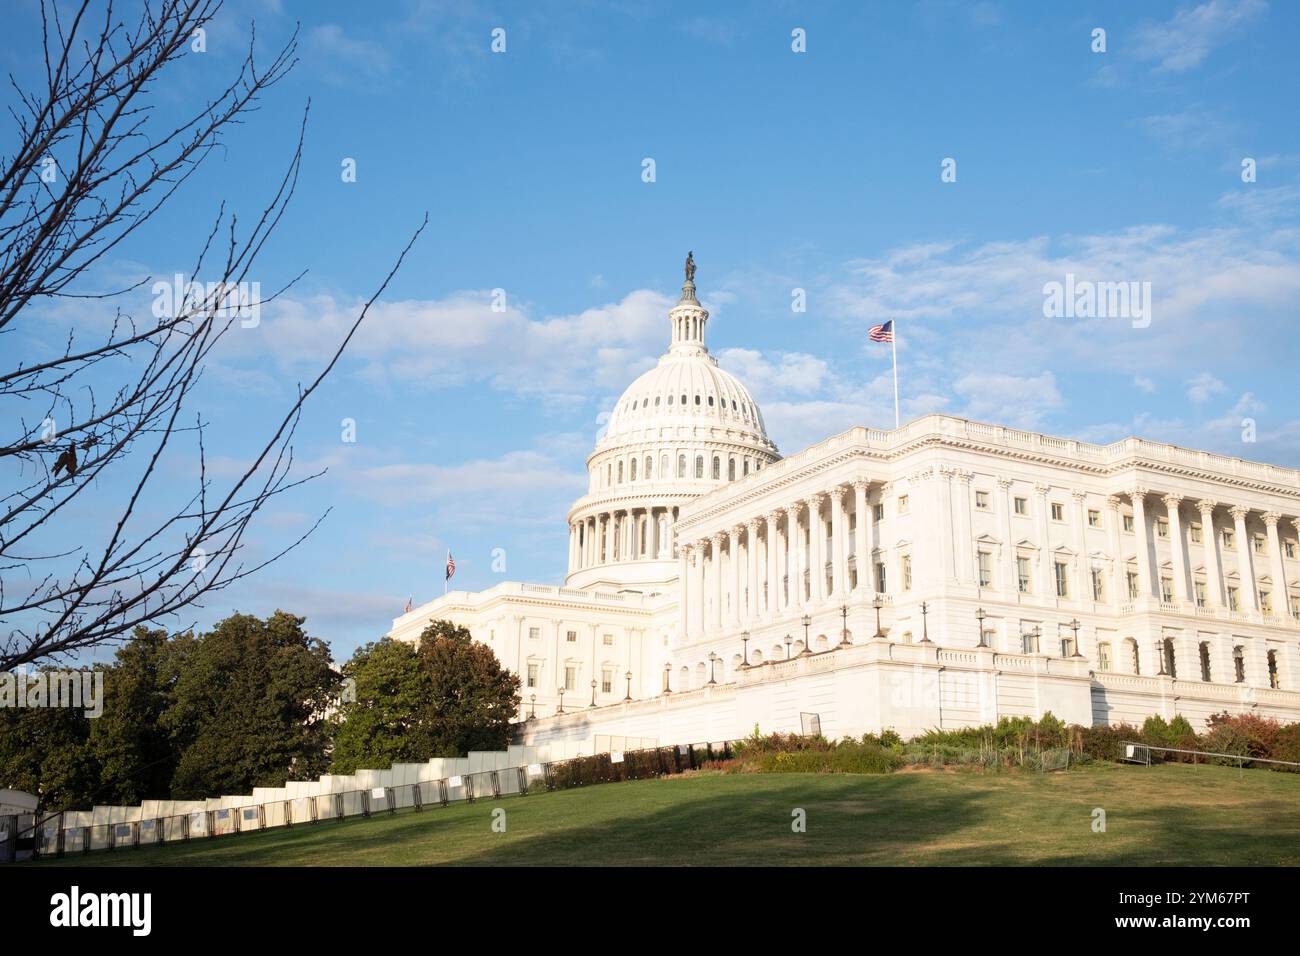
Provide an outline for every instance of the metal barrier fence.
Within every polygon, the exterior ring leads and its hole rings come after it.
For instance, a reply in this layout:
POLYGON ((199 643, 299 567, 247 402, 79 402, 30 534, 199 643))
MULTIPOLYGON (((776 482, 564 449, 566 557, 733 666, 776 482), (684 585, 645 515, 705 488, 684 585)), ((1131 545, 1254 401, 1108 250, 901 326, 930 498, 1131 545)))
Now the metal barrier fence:
POLYGON ((695 769, 710 760, 731 758, 734 740, 600 754, 459 775, 413 784, 338 792, 126 822, 64 826, 64 812, 39 820, 27 834, 34 834, 34 856, 56 856, 209 839, 262 830, 317 824, 326 821, 447 805, 457 800, 472 803, 479 799, 514 795, 525 796, 540 789, 548 791, 597 784, 672 775, 695 769))
POLYGON ((1246 754, 1232 754, 1156 746, 1137 742, 1125 741, 1121 744, 1123 751, 1120 760, 1149 766, 1153 763, 1152 752, 1192 755, 1194 764, 1199 762, 1197 758, 1218 758, 1235 761, 1240 769, 1246 764, 1267 764, 1300 768, 1300 762, 1257 757, 1246 754))

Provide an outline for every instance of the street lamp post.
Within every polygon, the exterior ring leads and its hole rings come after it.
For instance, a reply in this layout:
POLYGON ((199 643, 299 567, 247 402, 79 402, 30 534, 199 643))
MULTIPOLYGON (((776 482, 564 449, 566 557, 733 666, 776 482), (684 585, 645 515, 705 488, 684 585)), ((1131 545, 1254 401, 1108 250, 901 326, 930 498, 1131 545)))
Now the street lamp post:
POLYGON ((719 659, 715 652, 711 651, 708 658, 710 665, 710 679, 708 683, 712 685, 716 684, 715 673, 715 666, 718 659, 719 659))
POLYGON ((987 615, 982 606, 977 609, 976 615, 978 630, 978 635, 977 646, 982 647, 988 646, 985 642, 984 620, 986 619, 987 615))
POLYGON ((788 633, 784 638, 784 642, 786 646, 786 651, 787 655, 786 660, 790 660, 790 650, 793 639, 788 633))
POLYGON ((851 641, 849 637, 849 632, 847 626, 847 614, 848 608, 846 603, 841 606, 842 622, 842 632, 841 641, 839 646, 843 647, 851 645, 851 641))
POLYGON ((665 663, 664 668, 664 685, 663 694, 667 695, 671 694, 670 683, 670 679, 671 663, 665 663))
POLYGON ((557 715, 564 713, 563 704, 563 697, 566 689, 562 686, 558 688, 559 700, 559 704, 557 710, 557 715))
POLYGON ((530 720, 535 718, 535 709, 536 693, 530 695, 530 711, 529 718, 530 720))
POLYGON ((589 705, 589 709, 594 709, 596 706, 596 695, 597 681, 593 678, 591 682, 592 697, 591 702, 589 705))
POLYGON ((627 690, 625 698, 625 701, 631 701, 630 688, 630 683, 633 675, 630 670, 625 673, 625 678, 627 682, 627 690))
POLYGON ((746 631, 742 633, 742 640, 744 651, 741 669, 748 669, 750 666, 747 657, 747 645, 750 638, 750 633, 746 631))
POLYGON ((802 616, 801 621, 805 631, 804 647, 799 656, 806 656, 812 653, 810 646, 809 635, 809 630, 811 622, 811 616, 807 614, 802 616))
POLYGON ((920 607, 923 620, 923 636, 920 643, 931 643, 928 637, 928 603, 923 601, 920 607))
POLYGON ((876 613, 876 621, 877 627, 872 639, 883 639, 884 637, 881 627, 880 618, 880 612, 884 604, 878 593, 874 599, 872 605, 876 613))
POLYGON ((1078 633, 1081 626, 1080 622, 1076 618, 1071 620, 1068 626, 1072 627, 1073 635, 1073 640, 1074 652, 1070 657, 1081 658, 1085 655, 1082 655, 1078 637, 1078 633))

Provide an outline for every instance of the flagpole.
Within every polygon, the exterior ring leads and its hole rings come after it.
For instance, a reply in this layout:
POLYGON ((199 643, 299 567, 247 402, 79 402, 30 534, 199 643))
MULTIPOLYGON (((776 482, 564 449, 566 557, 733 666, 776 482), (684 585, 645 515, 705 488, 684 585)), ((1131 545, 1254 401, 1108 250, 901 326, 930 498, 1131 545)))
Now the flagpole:
POLYGON ((893 368, 896 430, 901 426, 899 404, 898 371, 897 362, 897 349, 896 349, 898 334, 897 320, 893 319, 893 334, 891 337, 891 344, 893 359, 893 368))

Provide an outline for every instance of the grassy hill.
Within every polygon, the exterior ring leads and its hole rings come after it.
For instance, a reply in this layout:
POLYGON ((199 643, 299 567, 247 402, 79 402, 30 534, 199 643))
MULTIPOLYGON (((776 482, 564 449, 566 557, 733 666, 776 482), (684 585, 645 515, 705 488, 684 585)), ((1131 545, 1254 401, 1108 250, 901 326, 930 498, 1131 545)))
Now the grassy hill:
POLYGON ((1204 766, 1170 765, 1147 768, 1098 763, 1064 773, 905 772, 870 776, 820 774, 729 775, 705 773, 493 800, 247 834, 213 840, 49 860, 39 865, 167 866, 332 865, 690 865, 727 864, 984 865, 1045 863, 1119 865, 1300 865, 1300 775, 1204 766), (791 832, 793 809, 807 812, 807 833, 791 832), (1092 832, 1092 812, 1099 807, 1106 811, 1106 833, 1092 832), (507 832, 492 832, 492 810, 505 809, 507 832))

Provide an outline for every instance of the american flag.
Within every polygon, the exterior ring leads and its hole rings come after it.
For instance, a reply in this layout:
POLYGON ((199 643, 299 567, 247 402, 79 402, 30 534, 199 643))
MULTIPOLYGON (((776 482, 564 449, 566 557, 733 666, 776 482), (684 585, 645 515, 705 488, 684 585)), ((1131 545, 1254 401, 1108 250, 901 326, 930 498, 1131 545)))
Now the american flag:
POLYGON ((447 557, 445 576, 445 580, 449 580, 455 573, 455 563, 452 554, 449 549, 447 557))
POLYGON ((409 596, 405 606, 404 613, 410 613, 413 609, 412 600, 409 596))
POLYGON ((869 337, 872 342, 893 343, 893 321, 891 320, 883 324, 872 326, 869 331, 869 337))

